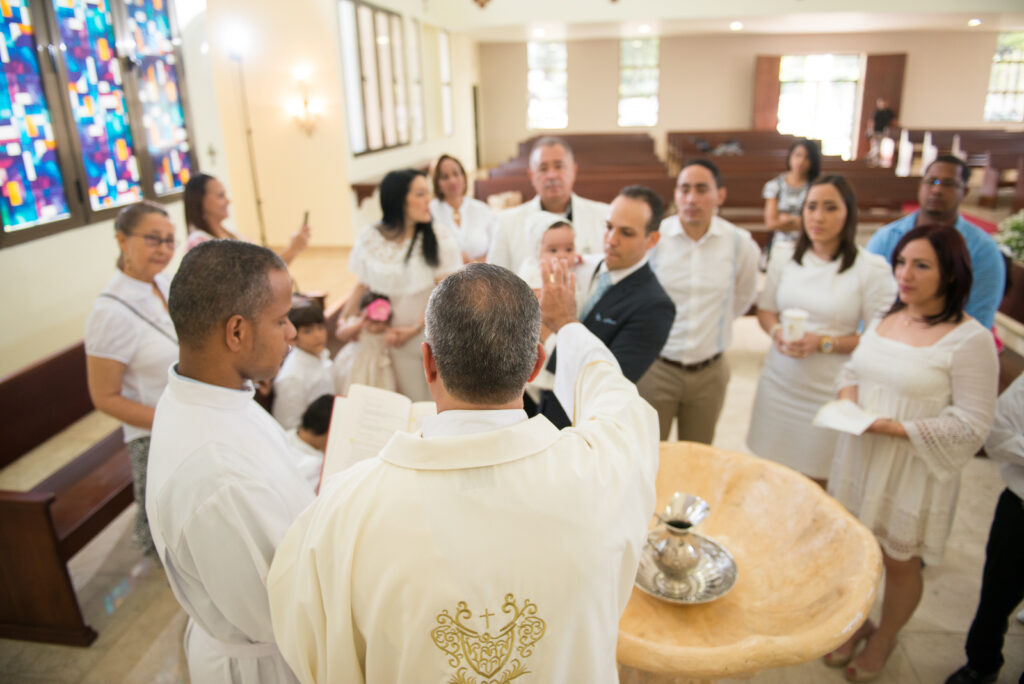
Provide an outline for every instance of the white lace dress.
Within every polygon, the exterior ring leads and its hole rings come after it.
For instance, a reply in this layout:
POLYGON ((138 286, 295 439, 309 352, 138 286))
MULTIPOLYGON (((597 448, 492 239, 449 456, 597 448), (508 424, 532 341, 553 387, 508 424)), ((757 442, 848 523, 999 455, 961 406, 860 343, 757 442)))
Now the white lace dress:
POLYGON ((902 422, 910 440, 874 434, 840 436, 829 479, 829 492, 874 533, 886 554, 899 561, 921 556, 928 565, 940 563, 954 517, 961 470, 983 443, 991 427, 996 403, 998 366, 992 334, 970 317, 932 345, 918 348, 877 334, 874 325, 862 338, 849 363, 841 371, 838 387, 857 385, 859 404, 873 414, 902 422))
MULTIPOLYGON (((438 239, 439 265, 433 268, 424 260, 422 239, 418 238, 409 260, 404 259, 410 247, 408 239, 398 242, 385 240, 375 224, 364 228, 360 233, 350 255, 349 268, 358 277, 359 283, 378 293, 390 297, 392 309, 392 326, 398 327, 419 324, 423 316, 429 296, 438 280, 458 269, 462 263, 459 247, 444 227, 435 224, 433 228, 438 239)), ((424 337, 422 332, 401 346, 390 350, 398 390, 414 401, 430 400, 423 369, 421 347, 424 337)))

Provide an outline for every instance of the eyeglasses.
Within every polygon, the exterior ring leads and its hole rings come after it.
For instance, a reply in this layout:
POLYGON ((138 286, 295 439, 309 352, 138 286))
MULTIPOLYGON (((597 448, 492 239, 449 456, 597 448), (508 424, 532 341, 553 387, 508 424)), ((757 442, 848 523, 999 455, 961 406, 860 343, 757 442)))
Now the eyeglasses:
POLYGON ((923 177, 920 184, 927 186, 939 186, 944 189, 957 189, 964 186, 961 182, 954 179, 944 179, 929 177, 923 177))
POLYGON ((133 234, 128 235, 131 237, 138 237, 142 239, 148 247, 157 248, 162 245, 166 245, 173 250, 176 246, 177 242, 174 236, 163 238, 157 235, 149 234, 133 234))

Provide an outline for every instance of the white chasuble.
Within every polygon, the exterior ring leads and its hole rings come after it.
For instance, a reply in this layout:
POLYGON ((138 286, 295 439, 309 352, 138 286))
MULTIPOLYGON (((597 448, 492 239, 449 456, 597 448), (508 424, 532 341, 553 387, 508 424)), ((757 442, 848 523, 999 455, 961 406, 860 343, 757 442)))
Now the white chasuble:
POLYGON ((560 329, 556 394, 576 425, 560 432, 544 417, 527 418, 518 411, 450 411, 423 425, 425 434, 396 433, 379 454, 327 479, 315 504, 302 514, 281 543, 268 579, 274 632, 286 659, 303 682, 585 682, 618 682, 615 657, 619 619, 629 597, 655 498, 654 484, 658 463, 657 415, 622 375, 611 353, 580 323, 560 329))

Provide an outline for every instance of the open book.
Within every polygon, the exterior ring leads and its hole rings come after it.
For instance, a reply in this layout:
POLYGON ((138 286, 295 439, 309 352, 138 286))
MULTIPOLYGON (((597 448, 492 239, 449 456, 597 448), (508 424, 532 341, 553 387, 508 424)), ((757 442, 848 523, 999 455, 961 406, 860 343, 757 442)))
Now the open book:
POLYGON ((321 480, 362 460, 376 456, 396 431, 414 432, 418 431, 424 417, 437 414, 434 402, 413 402, 403 395, 386 390, 353 383, 347 397, 339 396, 334 400, 321 480))

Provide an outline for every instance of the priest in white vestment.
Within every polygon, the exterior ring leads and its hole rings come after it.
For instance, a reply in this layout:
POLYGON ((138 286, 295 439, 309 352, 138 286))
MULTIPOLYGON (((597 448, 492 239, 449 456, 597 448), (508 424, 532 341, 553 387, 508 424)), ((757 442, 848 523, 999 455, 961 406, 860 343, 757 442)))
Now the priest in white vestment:
POLYGON ((296 331, 286 316, 291 305, 291 282, 283 262, 269 250, 243 242, 220 240, 203 243, 188 252, 170 287, 169 308, 180 342, 180 362, 170 369, 168 385, 156 408, 148 468, 147 511, 156 548, 175 596, 189 616, 184 642, 192 684, 240 682, 265 683, 296 681, 273 640, 265 580, 276 547, 295 518, 314 498, 313 489, 294 465, 282 427, 253 400, 253 381, 274 378, 296 331))
POLYGON ((612 354, 576 318, 571 278, 563 263, 545 270, 541 301, 545 324, 557 332, 560 355, 554 389, 575 425, 560 432, 543 416, 528 419, 522 409, 523 386, 543 367, 544 355, 539 343, 540 310, 529 287, 509 271, 492 265, 472 264, 445 279, 433 293, 426 313, 425 371, 439 414, 425 421, 421 434, 396 433, 380 453, 324 481, 317 502, 301 515, 280 545, 268 579, 274 633, 285 657, 302 682, 373 683, 424 683, 520 681, 608 684, 618 681, 615 658, 619 618, 629 598, 655 499, 654 483, 658 464, 657 415, 622 374, 612 354))

